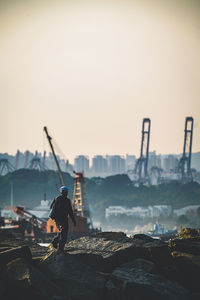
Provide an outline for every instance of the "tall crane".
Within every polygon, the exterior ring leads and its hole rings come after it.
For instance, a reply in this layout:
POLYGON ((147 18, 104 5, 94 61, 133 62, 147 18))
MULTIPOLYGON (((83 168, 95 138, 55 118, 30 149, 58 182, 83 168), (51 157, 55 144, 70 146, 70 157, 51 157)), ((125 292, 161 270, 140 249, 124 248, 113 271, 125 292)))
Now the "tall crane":
POLYGON ((178 171, 181 175, 181 181, 182 183, 186 183, 192 181, 193 179, 193 177, 191 167, 191 161, 192 149, 193 129, 193 125, 194 121, 192 117, 186 117, 185 122, 184 138, 183 153, 178 165, 178 171))
POLYGON ((148 165, 149 151, 150 133, 151 121, 149 118, 145 118, 143 119, 142 128, 142 134, 141 143, 140 156, 136 163, 135 170, 136 175, 137 173, 138 178, 138 182, 139 184, 150 183, 150 181, 148 171, 148 165))
POLYGON ((43 128, 46 134, 50 147, 52 151, 53 156, 55 160, 58 172, 61 185, 65 185, 64 178, 63 179, 62 171, 61 171, 59 163, 55 153, 55 152, 51 139, 52 141, 52 137, 49 136, 48 131, 46 126, 43 128))

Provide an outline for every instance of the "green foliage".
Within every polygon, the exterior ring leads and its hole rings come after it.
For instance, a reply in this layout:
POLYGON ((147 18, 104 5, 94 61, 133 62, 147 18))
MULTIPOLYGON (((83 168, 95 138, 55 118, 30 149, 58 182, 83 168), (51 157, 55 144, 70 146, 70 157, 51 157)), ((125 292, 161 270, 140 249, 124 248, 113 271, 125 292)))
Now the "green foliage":
MULTIPOLYGON (((159 205, 164 204, 173 206, 173 208, 178 208, 190 205, 200 204, 200 184, 194 182, 183 185, 178 182, 173 181, 173 182, 156 186, 147 186, 135 187, 132 183, 127 175, 117 175, 104 178, 96 177, 90 179, 86 178, 86 191, 89 203, 95 216, 99 218, 103 218, 105 208, 111 205, 120 205, 128 207, 139 206, 159 205)), ((15 205, 24 205, 27 207, 31 208, 39 204, 45 193, 46 193, 48 199, 52 199, 59 194, 59 189, 60 185, 59 180, 58 173, 54 171, 49 171, 41 172, 37 170, 21 169, 0 177, 0 207, 10 204, 10 198, 11 182, 13 182, 14 194, 14 201, 15 205)), ((69 188, 71 198, 72 197, 73 191, 74 179, 68 173, 64 173, 64 180, 69 188)))

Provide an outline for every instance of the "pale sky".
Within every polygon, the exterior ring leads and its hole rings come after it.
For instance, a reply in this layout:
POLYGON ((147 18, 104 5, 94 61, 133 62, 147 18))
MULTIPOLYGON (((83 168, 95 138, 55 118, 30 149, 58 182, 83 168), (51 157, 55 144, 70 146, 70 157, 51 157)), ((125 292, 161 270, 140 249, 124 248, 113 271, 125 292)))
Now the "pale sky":
POLYGON ((1 112, 0 153, 5 152, 15 154, 17 150, 48 150, 47 143, 43 136, 43 126, 47 126, 65 155, 71 162, 76 155, 81 154, 92 156, 98 154, 132 154, 139 155, 141 136, 142 118, 147 117, 151 118, 151 128, 150 149, 162 154, 182 152, 183 144, 185 116, 194 116, 194 129, 193 152, 200 151, 200 2, 192 0, 184 1, 146 1, 76 0, 40 0, 0 0, 0 102, 1 112))

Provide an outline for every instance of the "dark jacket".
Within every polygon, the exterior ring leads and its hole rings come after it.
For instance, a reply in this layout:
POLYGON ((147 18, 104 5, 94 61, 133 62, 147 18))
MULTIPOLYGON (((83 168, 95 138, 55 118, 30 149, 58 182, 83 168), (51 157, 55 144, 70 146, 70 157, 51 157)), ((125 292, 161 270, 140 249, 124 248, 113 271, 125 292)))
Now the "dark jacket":
POLYGON ((55 220, 61 222, 65 222, 69 214, 73 223, 75 223, 75 219, 72 208, 70 199, 65 196, 61 195, 54 199, 50 207, 52 210, 53 211, 54 207, 56 212, 55 214, 55 220))

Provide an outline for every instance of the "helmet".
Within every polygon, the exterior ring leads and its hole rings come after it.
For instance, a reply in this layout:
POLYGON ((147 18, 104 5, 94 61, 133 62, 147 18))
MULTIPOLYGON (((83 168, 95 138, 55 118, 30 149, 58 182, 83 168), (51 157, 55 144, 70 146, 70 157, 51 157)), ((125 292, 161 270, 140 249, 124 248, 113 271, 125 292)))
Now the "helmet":
POLYGON ((60 189, 60 193, 64 192, 65 190, 67 193, 68 189, 66 186, 65 186, 61 186, 60 189))

